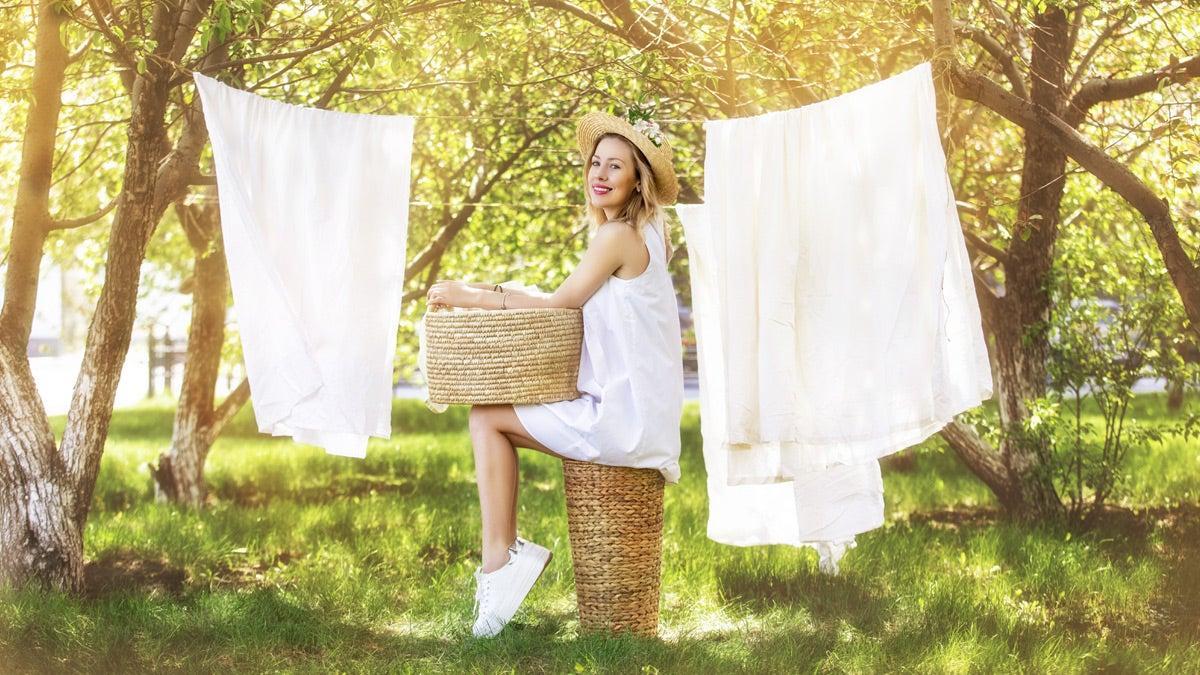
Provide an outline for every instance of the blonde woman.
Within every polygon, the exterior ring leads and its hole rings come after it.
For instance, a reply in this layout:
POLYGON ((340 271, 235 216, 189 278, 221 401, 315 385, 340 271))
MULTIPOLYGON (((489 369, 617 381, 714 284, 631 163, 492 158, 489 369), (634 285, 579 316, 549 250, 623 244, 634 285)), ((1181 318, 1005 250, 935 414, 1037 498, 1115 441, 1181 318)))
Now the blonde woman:
POLYGON ((508 623, 550 560, 550 550, 517 535, 518 448, 530 448, 558 457, 611 465, 658 469, 670 483, 678 482, 679 426, 683 397, 682 349, 676 296, 667 267, 672 252, 662 207, 676 202, 678 190, 669 143, 653 121, 635 108, 629 120, 597 111, 578 120, 576 139, 584 162, 584 185, 592 238, 578 266, 553 293, 529 294, 489 284, 439 281, 428 292, 429 304, 496 309, 533 308, 583 308, 584 338, 578 382, 580 398, 547 404, 472 406, 469 419, 482 519, 482 563, 476 571, 476 617, 472 633, 478 637, 495 635, 508 623))

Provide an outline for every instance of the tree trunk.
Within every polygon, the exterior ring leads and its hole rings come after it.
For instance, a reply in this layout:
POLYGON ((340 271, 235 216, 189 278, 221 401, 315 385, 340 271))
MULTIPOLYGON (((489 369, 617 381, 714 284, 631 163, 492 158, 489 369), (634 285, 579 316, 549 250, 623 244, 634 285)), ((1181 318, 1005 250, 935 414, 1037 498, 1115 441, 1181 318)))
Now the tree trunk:
POLYGON ((1168 382, 1167 391, 1167 410, 1172 413, 1178 413, 1182 410, 1185 398, 1185 384, 1182 378, 1176 378, 1168 382))
MULTIPOLYGON (((1006 430, 1018 429, 1028 417, 1026 402, 1046 393, 1046 365, 1049 354, 1047 327, 1051 309, 1048 282, 1060 220, 1060 207, 1065 185, 1066 154, 1046 129, 1028 128, 1024 135, 1024 152, 1017 220, 1004 260, 1005 284, 1003 297, 986 302, 995 314, 987 323, 993 342, 991 356, 994 368, 1000 425, 1006 430)), ((950 425, 941 434, 968 467, 989 485, 1008 514, 1023 520, 1056 519, 1065 512, 1038 448, 1027 446, 1018 435, 1003 433, 999 448, 993 448, 960 425, 950 425)), ((1052 7, 1034 18, 1030 92, 1032 102, 1052 111, 1061 111, 1065 105, 1064 76, 1071 49, 1067 16, 1060 8, 1052 7)), ((947 1, 943 0, 934 3, 939 58, 952 58, 953 51, 947 1)))
MULTIPOLYGON (((34 205, 15 218, 6 288, 13 290, 0 317, 0 496, 0 584, 38 583, 44 587, 70 591, 81 590, 83 562, 82 535, 106 438, 118 380, 130 342, 141 265, 147 243, 162 212, 156 194, 159 166, 166 152, 165 115, 170 81, 169 58, 147 58, 145 74, 134 78, 124 180, 112 228, 103 289, 90 325, 82 367, 75 388, 62 443, 57 449, 25 355, 36 294, 38 264, 49 223, 48 198, 62 77, 68 60, 58 35, 62 22, 56 8, 62 4, 48 0, 40 4, 33 103, 25 136, 17 203, 34 205)), ((167 57, 177 38, 189 42, 200 14, 191 12, 191 22, 181 22, 179 0, 165 0, 155 5, 151 31, 157 57, 167 57)))
POLYGON ((105 280, 89 329, 82 365, 73 393, 62 448, 72 483, 78 487, 75 521, 81 527, 86 520, 111 417, 117 385, 130 344, 140 273, 146 246, 160 216, 154 209, 157 166, 165 155, 161 145, 167 100, 167 73, 161 72, 149 77, 138 78, 135 85, 123 184, 123 196, 115 215, 105 268, 105 280))
MULTIPOLYGON (((1066 154, 1046 131, 1031 129, 1024 134, 1024 157, 1016 226, 1007 253, 1004 309, 1009 317, 996 323, 994 332, 997 370, 1000 375, 998 402, 1002 427, 1009 429, 1020 426, 1029 418, 1025 402, 1046 394, 1046 364, 1050 354, 1047 329, 1051 308, 1048 284, 1059 226, 1061 201, 1065 186, 1066 154)), ((1060 111, 1065 104, 1064 77, 1070 51, 1068 18, 1062 8, 1052 7, 1034 18, 1030 92, 1033 102, 1051 110, 1060 111)), ((1063 513, 1062 504, 1035 448, 1028 447, 1016 436, 1005 434, 999 449, 1013 482, 1006 508, 1021 518, 1057 517, 1063 513)))
POLYGON ((175 417, 172 441, 169 451, 161 454, 157 466, 152 468, 157 499, 196 508, 204 506, 207 494, 203 473, 204 463, 216 434, 213 430, 214 396, 225 329, 228 277, 220 235, 219 215, 217 205, 211 201, 200 205, 177 205, 177 212, 196 255, 192 288, 193 302, 182 389, 175 417))
POLYGON ((4 434, 0 447, 0 585, 21 585, 31 581, 49 589, 79 591, 82 583, 82 534, 74 519, 73 491, 65 468, 56 450, 54 437, 50 428, 24 350, 14 353, 9 340, 0 340, 0 433, 4 434))
POLYGON ((35 306, 43 244, 50 224, 49 199, 62 86, 69 57, 60 33, 63 20, 58 3, 46 0, 39 3, 30 109, 23 138, 21 165, 11 235, 4 304, 0 317, 0 584, 39 583, 42 587, 77 591, 82 581, 82 532, 74 520, 73 489, 38 394, 26 352, 35 306))

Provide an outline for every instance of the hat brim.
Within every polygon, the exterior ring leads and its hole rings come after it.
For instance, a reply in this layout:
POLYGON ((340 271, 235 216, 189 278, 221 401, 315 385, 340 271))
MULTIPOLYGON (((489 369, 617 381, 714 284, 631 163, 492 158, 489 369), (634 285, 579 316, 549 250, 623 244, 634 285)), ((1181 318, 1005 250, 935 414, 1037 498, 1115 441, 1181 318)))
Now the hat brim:
POLYGON ((672 148, 664 136, 661 146, 656 146, 647 136, 635 129, 631 123, 624 119, 604 112, 591 112, 578 119, 576 132, 578 147, 586 165, 599 138, 608 133, 616 133, 631 141, 649 161, 660 200, 663 205, 673 205, 678 198, 679 186, 673 165, 672 148))

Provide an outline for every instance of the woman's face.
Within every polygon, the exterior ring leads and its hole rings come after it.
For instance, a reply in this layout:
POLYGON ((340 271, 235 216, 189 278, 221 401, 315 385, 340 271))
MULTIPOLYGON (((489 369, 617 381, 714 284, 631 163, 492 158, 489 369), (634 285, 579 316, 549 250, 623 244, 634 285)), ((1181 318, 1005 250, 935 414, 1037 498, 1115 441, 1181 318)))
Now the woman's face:
POLYGON ((635 168, 632 150, 626 142, 618 138, 605 137, 599 143, 589 165, 587 190, 592 204, 605 210, 610 217, 627 201, 636 187, 635 168))

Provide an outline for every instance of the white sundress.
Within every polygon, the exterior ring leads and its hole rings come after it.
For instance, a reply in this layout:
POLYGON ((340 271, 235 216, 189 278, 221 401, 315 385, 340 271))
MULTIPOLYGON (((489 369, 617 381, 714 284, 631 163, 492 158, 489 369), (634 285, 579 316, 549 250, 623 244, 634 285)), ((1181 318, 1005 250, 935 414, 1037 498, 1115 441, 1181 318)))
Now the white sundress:
POLYGON ((611 276, 582 306, 584 335, 577 386, 582 396, 572 400, 512 406, 520 421, 533 438, 563 457, 607 465, 658 469, 669 484, 679 481, 680 423, 684 395, 681 336, 677 299, 667 265, 660 224, 650 223, 642 231, 651 259, 643 273, 629 280, 611 276))

